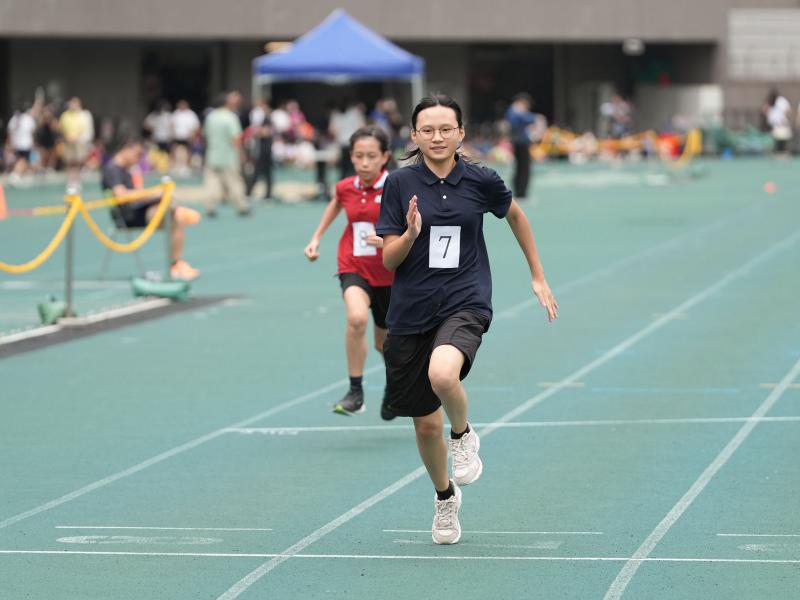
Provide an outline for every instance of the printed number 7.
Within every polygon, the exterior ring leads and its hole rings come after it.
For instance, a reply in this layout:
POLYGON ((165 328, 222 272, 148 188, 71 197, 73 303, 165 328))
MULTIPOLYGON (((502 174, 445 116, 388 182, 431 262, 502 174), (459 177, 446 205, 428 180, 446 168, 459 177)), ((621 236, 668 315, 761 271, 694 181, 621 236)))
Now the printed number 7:
POLYGON ((443 239, 447 239, 447 242, 444 253, 442 259, 446 258, 452 236, 440 236, 439 239, 440 243, 443 239))

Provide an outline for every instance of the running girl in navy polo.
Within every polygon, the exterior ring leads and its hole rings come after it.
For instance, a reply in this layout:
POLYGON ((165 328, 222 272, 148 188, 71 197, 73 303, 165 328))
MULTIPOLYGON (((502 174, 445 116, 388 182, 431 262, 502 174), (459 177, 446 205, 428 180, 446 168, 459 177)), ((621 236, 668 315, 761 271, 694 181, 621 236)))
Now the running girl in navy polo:
MULTIPOLYGON (((337 183, 335 196, 326 207, 319 224, 304 252, 309 261, 315 261, 319 256, 320 239, 343 208, 347 217, 347 224, 339 242, 337 260, 339 277, 346 309, 347 321, 345 340, 350 387, 347 393, 334 407, 334 412, 345 415, 363 412, 364 406, 362 380, 367 351, 366 332, 369 310, 373 315, 375 348, 381 353, 387 333, 386 320, 393 274, 384 267, 382 256, 383 239, 374 234, 379 215, 384 183, 388 175, 385 167, 390 157, 387 134, 377 127, 365 127, 356 131, 350 139, 350 156, 357 175, 343 179, 337 183)), ((387 420, 393 418, 393 414, 382 410, 381 414, 387 420)))
POLYGON ((470 370, 483 335, 488 329, 492 318, 490 268, 483 233, 483 217, 486 212, 507 220, 530 267, 532 290, 552 321, 557 317, 558 306, 546 280, 528 220, 497 172, 467 161, 457 153, 465 134, 461 110, 455 101, 441 94, 423 98, 412 114, 412 139, 418 149, 411 153, 416 163, 392 173, 386 180, 377 232, 384 240, 383 262, 395 275, 387 320, 389 332, 385 345, 387 384, 385 406, 396 415, 413 417, 419 453, 436 490, 432 537, 436 544, 456 544, 462 533, 457 515, 462 501, 459 487, 479 479, 483 468, 478 452, 481 442, 467 421, 467 395, 461 382, 470 370), (448 476, 448 448, 443 439, 444 411, 451 422, 449 445, 452 457, 453 479, 448 476))

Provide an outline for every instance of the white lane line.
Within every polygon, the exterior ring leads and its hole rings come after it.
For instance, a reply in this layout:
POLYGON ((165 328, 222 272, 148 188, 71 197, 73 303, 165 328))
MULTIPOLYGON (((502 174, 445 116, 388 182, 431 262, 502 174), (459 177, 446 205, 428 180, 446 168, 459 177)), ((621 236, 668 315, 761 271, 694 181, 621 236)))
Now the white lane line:
POLYGON ((738 549, 750 552, 769 552, 773 553, 778 552, 793 551, 800 546, 796 543, 751 543, 737 546, 738 549))
POLYGON ((56 542, 65 544, 98 545, 194 545, 209 545, 221 543, 225 540, 217 538, 186 536, 182 537, 162 536, 143 536, 119 535, 115 536, 97 535, 81 535, 57 538, 56 542))
MULTIPOLYGON (((469 535, 478 534, 505 535, 603 535, 603 532, 587 531, 479 531, 469 530, 469 535)), ((422 530, 404 529, 384 529, 381 531, 388 533, 418 533, 430 535, 431 529, 422 530)))
POLYGON ((300 540, 283 552, 267 561, 238 581, 228 590, 220 596, 218 600, 227 600, 237 597, 259 579, 287 560, 300 553, 305 548, 314 543, 323 537, 367 510, 387 497, 392 495, 425 474, 425 466, 418 468, 379 492, 300 540))
POLYGON ((742 533, 717 533, 716 535, 720 537, 746 537, 748 538, 753 537, 776 538, 793 538, 800 537, 800 534, 756 534, 748 533, 750 534, 742 533))
MULTIPOLYGON (((485 543, 465 542, 461 541, 461 546, 489 548, 542 550, 556 550, 562 545, 563 541, 548 541, 536 542, 532 544, 499 544, 485 543)), ((399 545, 422 545, 429 546, 431 541, 400 539, 396 539, 392 542, 399 545)))
MULTIPOLYGON (((558 382, 539 382, 538 386, 544 388, 552 387, 553 386, 558 385, 558 382)), ((567 387, 576 388, 585 388, 585 382, 573 382, 567 387)))
MULTIPOLYGON (((485 437, 498 429, 501 424, 508 422, 555 394, 568 384, 577 381, 670 322, 672 314, 684 312, 715 294, 735 280, 747 274, 751 269, 794 244, 800 237, 800 230, 776 243, 718 281, 676 307, 659 319, 645 327, 588 364, 569 375, 555 386, 547 389, 532 397, 481 430, 481 435, 485 437)), ((420 467, 297 542, 285 550, 280 556, 267 561, 246 575, 220 596, 217 600, 232 600, 240 595, 262 577, 293 556, 300 553, 307 547, 376 504, 389 497, 424 474, 426 468, 420 467)), ((747 427, 756 425, 748 422, 747 427)))
POLYGON ((205 527, 198 528, 186 527, 151 527, 129 526, 89 526, 67 525, 56 525, 55 529, 99 530, 149 530, 202 531, 259 532, 270 531, 274 530, 271 528, 227 528, 205 527))
MULTIPOLYGON (((712 479, 748 437, 759 422, 755 420, 748 420, 703 472, 689 489, 648 536, 618 574, 605 595, 603 600, 616 600, 620 598, 637 571, 643 559, 648 557, 660 541, 700 494, 712 479)), ((800 359, 794 365, 756 410, 753 414, 753 418, 763 417, 777 402, 788 387, 800 374, 800 359)))
MULTIPOLYGON (((758 386, 763 389, 773 389, 779 384, 773 383, 763 383, 758 386)), ((800 389, 800 383, 796 383, 798 384, 792 384, 787 388, 790 389, 800 389)))
MULTIPOLYGON (((534 421, 501 423, 495 427, 501 429, 528 428, 577 427, 627 426, 648 425, 716 424, 739 423, 753 421, 767 423, 800 422, 800 416, 785 416, 783 417, 764 417, 760 418, 744 417, 677 418, 647 419, 595 420, 534 421)), ((296 435, 302 433, 332 433, 366 431, 384 431, 413 430, 413 425, 353 425, 350 426, 271 427, 228 428, 223 432, 233 434, 252 435, 256 434, 269 435, 296 435)), ((471 426, 478 428, 489 427, 492 423, 476 423, 471 426)))
MULTIPOLYGON (((23 520, 59 506, 119 480, 125 478, 182 453, 202 445, 224 434, 225 430, 231 428, 246 427, 280 412, 332 391, 349 383, 348 379, 343 379, 322 387, 316 390, 280 404, 230 426, 221 428, 182 444, 124 470, 94 482, 39 506, 0 521, 0 530, 23 520)), ((365 374, 374 372, 383 369, 383 365, 379 364, 365 370, 365 374)))
MULTIPOLYGON (((452 555, 371 555, 345 554, 296 554, 293 558, 306 559, 383 560, 404 560, 481 561, 537 561, 560 562, 626 562, 629 557, 570 557, 548 556, 474 556, 452 555)), ((101 551, 47 550, 0 550, 0 555, 39 555, 64 557, 90 555, 113 556, 180 557, 231 558, 267 558, 284 556, 276 553, 220 553, 101 551)), ((642 559, 646 562, 686 563, 783 564, 795 565, 800 564, 800 560, 788 559, 749 559, 665 557, 651 558, 642 559)))

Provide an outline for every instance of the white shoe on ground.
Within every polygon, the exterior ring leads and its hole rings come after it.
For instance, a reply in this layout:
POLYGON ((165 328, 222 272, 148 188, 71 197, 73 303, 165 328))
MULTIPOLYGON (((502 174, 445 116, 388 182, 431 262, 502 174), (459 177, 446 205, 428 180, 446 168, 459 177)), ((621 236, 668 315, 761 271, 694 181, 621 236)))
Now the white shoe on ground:
POLYGON ((462 498, 462 493, 459 487, 454 484, 455 494, 446 500, 440 500, 435 495, 435 513, 432 526, 432 538, 434 543, 439 544, 455 544, 460 540, 461 534, 461 529, 458 517, 458 513, 461 506, 462 498))

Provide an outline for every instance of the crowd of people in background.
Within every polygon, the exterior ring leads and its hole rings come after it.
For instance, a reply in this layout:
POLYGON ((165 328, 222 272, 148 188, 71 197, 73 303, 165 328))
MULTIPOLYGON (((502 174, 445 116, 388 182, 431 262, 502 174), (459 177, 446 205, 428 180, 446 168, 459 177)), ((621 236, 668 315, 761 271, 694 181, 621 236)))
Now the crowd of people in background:
MULTIPOLYGON (((0 121, 0 134, 5 142, 0 158, 0 172, 6 173, 9 186, 23 186, 33 181, 35 175, 46 177, 63 170, 68 181, 77 181, 84 170, 96 171, 111 158, 121 142, 140 136, 147 143, 142 167, 181 178, 204 173, 208 182, 209 140, 203 124, 226 102, 224 94, 213 107, 193 107, 183 98, 173 105, 160 99, 140 124, 115 116, 95 117, 77 96, 62 103, 46 102, 43 93, 37 93, 34 101, 19 105, 5 124, 0 121)), ((238 104, 230 110, 240 125, 241 140, 236 145, 237 181, 241 181, 243 197, 251 197, 259 182, 264 182, 263 200, 274 198, 274 168, 288 165, 314 170, 318 200, 328 200, 331 181, 353 174, 348 150, 350 137, 357 129, 374 124, 387 134, 391 156, 399 156, 408 146, 411 131, 394 98, 381 98, 370 108, 356 99, 329 105, 323 114, 308 118, 297 100, 289 99, 275 103, 260 99, 245 107, 240 95, 238 104)), ((472 124, 466 146, 476 159, 518 164, 513 184, 520 199, 526 196, 531 159, 540 158, 529 150, 543 139, 548 125, 544 116, 534 111, 534 99, 523 93, 516 95, 494 122, 472 124)), ((570 142, 570 159, 580 163, 598 154, 598 139, 622 139, 635 133, 635 112, 631 100, 617 93, 598 107, 598 131, 576 135, 570 142)), ((762 108, 762 128, 773 136, 776 153, 790 151, 794 129, 800 127, 800 106, 796 112, 787 98, 772 89, 762 108)), ((229 190, 217 177, 215 187, 229 190)), ((242 203, 237 201, 240 212, 246 212, 242 203)))
MULTIPOLYGON (((56 172, 66 172, 68 180, 78 180, 83 170, 96 170, 111 159, 119 145, 135 136, 147 142, 142 167, 183 178, 202 173, 208 178, 209 151, 217 155, 219 146, 212 148, 206 127, 208 119, 228 103, 228 116, 238 120, 240 138, 235 147, 236 160, 244 188, 242 195, 250 196, 258 182, 263 180, 266 185, 264 199, 271 199, 273 190, 273 167, 290 165, 316 169, 320 198, 327 199, 329 171, 335 169, 339 178, 350 175, 352 168, 349 158, 348 143, 353 132, 368 124, 378 126, 388 135, 393 151, 406 147, 409 133, 394 99, 384 98, 377 101, 371 111, 364 103, 345 100, 339 105, 329 107, 325 114, 313 121, 307 118, 297 101, 290 99, 273 104, 265 100, 257 100, 249 107, 245 107, 239 94, 235 106, 229 104, 234 94, 230 92, 222 95, 217 103, 198 112, 183 98, 173 106, 167 100, 159 100, 139 125, 118 117, 95 118, 76 96, 60 106, 56 103, 45 104, 42 93, 33 103, 21 104, 0 131, 6 141, 0 156, 0 172, 8 172, 8 183, 13 186, 23 186, 32 182, 35 175, 48 176, 56 172)), ((215 131, 213 116, 211 131, 215 131)))

